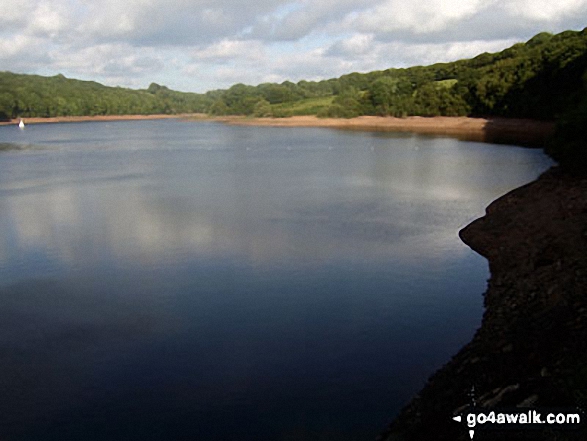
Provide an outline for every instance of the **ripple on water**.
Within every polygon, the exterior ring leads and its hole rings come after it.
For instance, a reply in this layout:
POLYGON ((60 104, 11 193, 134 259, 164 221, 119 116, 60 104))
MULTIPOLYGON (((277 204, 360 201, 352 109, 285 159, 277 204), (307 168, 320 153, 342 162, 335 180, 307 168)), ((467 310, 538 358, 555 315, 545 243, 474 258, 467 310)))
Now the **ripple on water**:
POLYGON ((46 148, 42 146, 28 143, 26 144, 20 143, 0 142, 0 152, 5 151, 15 151, 38 150, 46 150, 46 148))

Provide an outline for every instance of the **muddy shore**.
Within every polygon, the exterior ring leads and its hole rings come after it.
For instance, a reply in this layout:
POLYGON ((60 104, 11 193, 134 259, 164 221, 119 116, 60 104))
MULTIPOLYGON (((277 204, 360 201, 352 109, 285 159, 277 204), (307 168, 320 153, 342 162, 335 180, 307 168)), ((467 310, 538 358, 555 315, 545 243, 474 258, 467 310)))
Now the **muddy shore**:
MULTIPOLYGON (((68 116, 44 118, 23 118, 25 124, 86 122, 93 121, 120 121, 135 120, 180 119, 188 121, 214 121, 228 124, 241 125, 284 127, 319 127, 354 130, 400 132, 411 132, 435 135, 442 135, 482 142, 507 143, 541 147, 552 134, 555 126, 552 122, 521 119, 494 118, 444 117, 410 117, 404 118, 364 116, 349 119, 337 118, 318 118, 314 116, 296 116, 285 118, 255 118, 238 116, 210 117, 204 114, 178 114, 176 115, 110 115, 88 116, 68 116)), ((0 125, 17 125, 20 119, 14 119, 9 121, 0 121, 0 125)))
MULTIPOLYGON (((481 326, 472 340, 447 364, 430 378, 426 386, 400 414, 379 439, 387 441, 410 441, 433 439, 437 441, 469 440, 468 427, 453 421, 452 417, 466 411, 475 399, 476 406, 491 410, 524 407, 536 409, 555 407, 570 410, 587 410, 587 178, 572 177, 553 167, 536 180, 501 197, 488 206, 485 216, 473 222, 460 232, 461 239, 473 249, 488 259, 491 275, 484 298, 485 310, 481 326)), ((534 430, 475 432, 475 440, 587 440, 587 422, 578 430, 560 432, 551 427, 534 430)))
POLYGON ((399 132, 412 132, 435 135, 444 135, 458 138, 485 142, 508 143, 537 146, 542 146, 545 140, 552 135, 555 126, 552 122, 523 119, 495 118, 445 117, 410 117, 404 118, 364 116, 349 119, 337 118, 318 118, 314 116, 296 116, 287 118, 256 118, 234 117, 219 117, 214 120, 230 124, 283 127, 320 127, 355 130, 399 132))

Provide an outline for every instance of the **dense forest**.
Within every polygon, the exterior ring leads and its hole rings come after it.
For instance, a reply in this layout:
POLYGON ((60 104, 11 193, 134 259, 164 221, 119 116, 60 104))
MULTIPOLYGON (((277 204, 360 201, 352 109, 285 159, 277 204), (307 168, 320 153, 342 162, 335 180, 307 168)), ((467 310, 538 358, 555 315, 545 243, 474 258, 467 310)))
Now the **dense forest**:
POLYGON ((226 90, 216 90, 202 94, 177 92, 153 83, 146 91, 104 86, 95 82, 68 79, 61 75, 46 77, 0 72, 0 119, 39 116, 202 113, 214 115, 247 115, 261 117, 283 117, 308 114, 323 117, 354 117, 362 115, 397 116, 493 116, 558 120, 557 136, 547 151, 558 160, 576 166, 578 158, 583 165, 587 162, 583 145, 587 128, 587 28, 581 31, 566 31, 558 34, 540 33, 525 43, 519 43, 498 53, 482 53, 475 58, 431 65, 343 75, 339 78, 317 81, 266 83, 255 86, 237 84, 226 90))
POLYGON ((239 114, 262 116, 288 116, 292 114, 315 114, 333 117, 352 117, 362 115, 373 115, 405 117, 410 115, 429 116, 496 116, 553 119, 580 101, 582 78, 587 68, 587 28, 580 32, 568 31, 555 35, 542 32, 525 43, 519 43, 501 52, 493 54, 485 53, 472 59, 401 69, 391 69, 366 73, 352 73, 339 78, 316 82, 301 81, 297 83, 261 84, 257 86, 235 85, 227 90, 214 92, 215 100, 208 112, 216 115, 239 114))
POLYGON ((47 77, 0 72, 0 119, 27 117, 73 116, 139 114, 165 114, 206 112, 212 103, 211 98, 201 94, 177 92, 153 83, 147 90, 134 90, 117 87, 108 87, 95 82, 68 79, 62 75, 47 77))

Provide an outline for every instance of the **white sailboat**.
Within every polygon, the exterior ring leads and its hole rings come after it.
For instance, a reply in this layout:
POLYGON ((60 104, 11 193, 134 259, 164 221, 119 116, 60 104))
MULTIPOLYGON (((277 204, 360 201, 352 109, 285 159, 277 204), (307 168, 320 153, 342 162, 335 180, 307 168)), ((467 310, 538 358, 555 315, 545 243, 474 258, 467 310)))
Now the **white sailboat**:
POLYGON ((21 118, 18 125, 20 129, 24 129, 25 127, 24 121, 21 118))

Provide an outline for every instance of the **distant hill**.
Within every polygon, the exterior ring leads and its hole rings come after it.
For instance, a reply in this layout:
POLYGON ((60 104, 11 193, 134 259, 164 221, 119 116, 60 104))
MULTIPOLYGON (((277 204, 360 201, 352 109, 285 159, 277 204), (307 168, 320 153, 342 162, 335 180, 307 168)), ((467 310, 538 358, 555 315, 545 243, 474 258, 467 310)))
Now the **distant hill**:
POLYGON ((315 82, 301 81, 296 84, 287 81, 280 84, 269 83, 252 86, 237 84, 227 90, 214 92, 216 99, 209 111, 214 114, 240 114, 262 116, 288 116, 292 114, 315 114, 333 117, 352 117, 361 115, 402 116, 497 116, 553 120, 583 99, 582 78, 587 68, 587 28, 582 31, 568 31, 555 35, 542 32, 525 43, 519 43, 498 53, 484 53, 472 59, 401 69, 390 69, 365 73, 350 73, 339 78, 315 82), (317 108, 317 98, 323 98, 317 108))
POLYGON ((108 87, 92 81, 83 81, 67 78, 62 75, 48 77, 0 72, 0 119, 7 119, 19 117, 79 116, 96 115, 149 114, 164 114, 206 112, 211 104, 211 99, 201 94, 177 92, 153 83, 147 90, 134 90, 117 87, 108 87))

